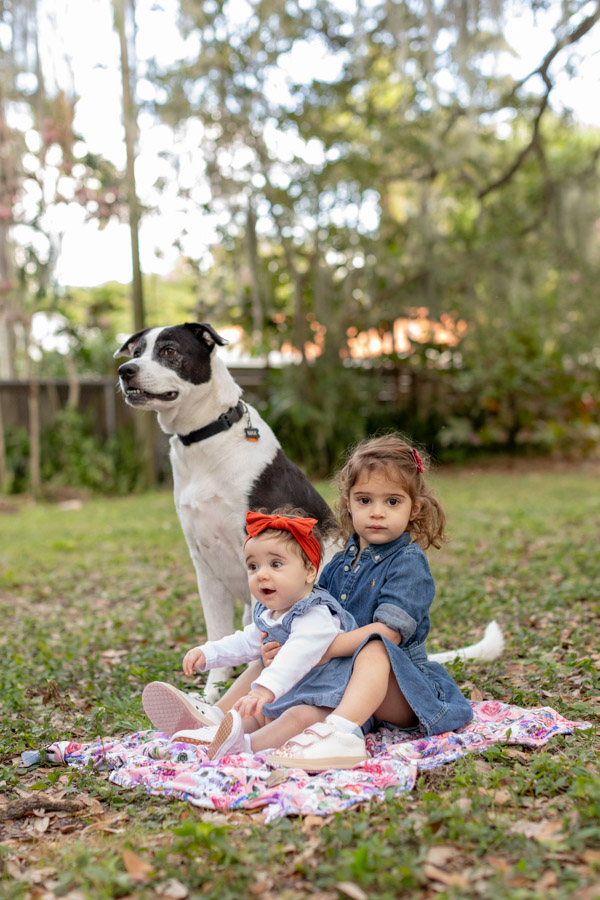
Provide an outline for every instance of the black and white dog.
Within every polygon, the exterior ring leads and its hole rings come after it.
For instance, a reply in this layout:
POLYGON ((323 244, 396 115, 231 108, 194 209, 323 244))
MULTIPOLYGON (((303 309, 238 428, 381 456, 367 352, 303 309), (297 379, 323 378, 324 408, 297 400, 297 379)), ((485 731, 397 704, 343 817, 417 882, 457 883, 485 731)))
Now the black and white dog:
MULTIPOLYGON (((196 571, 208 639, 215 640, 233 631, 233 607, 236 599, 246 604, 245 621, 249 621, 251 599, 242 550, 246 512, 250 509, 271 509, 290 504, 299 507, 318 520, 332 550, 336 521, 328 506, 297 466, 288 460, 274 434, 255 409, 241 400, 242 392, 215 351, 218 345, 228 343, 207 323, 181 325, 143 330, 131 336, 114 355, 132 357, 119 367, 120 386, 128 405, 157 412, 159 425, 170 437, 170 451, 176 508, 196 571)), ((502 634, 492 622, 480 644, 431 657, 442 662, 460 656, 483 659, 495 658, 502 650, 502 634)), ((214 669, 210 673, 204 695, 212 702, 219 695, 215 684, 229 678, 230 670, 214 669)))

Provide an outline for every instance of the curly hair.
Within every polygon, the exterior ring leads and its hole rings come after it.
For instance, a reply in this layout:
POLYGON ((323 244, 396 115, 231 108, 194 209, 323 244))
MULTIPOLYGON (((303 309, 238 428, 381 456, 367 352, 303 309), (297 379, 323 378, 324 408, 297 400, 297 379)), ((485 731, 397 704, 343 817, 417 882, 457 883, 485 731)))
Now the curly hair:
POLYGON ((365 440, 349 451, 345 464, 335 477, 339 490, 338 513, 343 534, 348 537, 355 531, 348 504, 349 492, 362 474, 375 472, 383 474, 392 479, 399 481, 410 498, 413 507, 420 502, 420 509, 409 525, 411 536, 425 549, 431 546, 439 548, 445 539, 445 515, 438 501, 426 484, 426 473, 430 471, 430 461, 428 455, 414 447, 405 437, 397 432, 365 440), (422 465, 423 472, 420 471, 418 463, 422 465))

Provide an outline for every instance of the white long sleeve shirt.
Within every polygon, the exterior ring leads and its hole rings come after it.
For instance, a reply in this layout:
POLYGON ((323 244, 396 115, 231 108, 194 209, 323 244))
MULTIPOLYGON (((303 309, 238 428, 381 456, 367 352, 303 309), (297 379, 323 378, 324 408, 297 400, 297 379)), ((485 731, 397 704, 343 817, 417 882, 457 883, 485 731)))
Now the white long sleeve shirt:
MULTIPOLYGON (((291 623, 290 635, 271 664, 263 670, 251 687, 262 686, 272 691, 276 700, 286 693, 316 665, 334 639, 343 630, 338 616, 325 606, 315 605, 301 615, 296 616, 291 623)), ((244 628, 217 641, 208 642, 200 647, 206 658, 205 670, 221 666, 236 665, 260 658, 261 652, 261 630, 252 622, 244 628)), ((265 620, 276 623, 268 609, 262 615, 265 620)))

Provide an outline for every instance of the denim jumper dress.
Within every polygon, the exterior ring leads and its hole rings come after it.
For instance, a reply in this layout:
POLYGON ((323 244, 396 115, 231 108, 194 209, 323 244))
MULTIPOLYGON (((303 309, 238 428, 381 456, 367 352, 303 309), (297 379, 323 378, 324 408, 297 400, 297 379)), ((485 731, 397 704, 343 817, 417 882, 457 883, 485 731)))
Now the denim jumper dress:
POLYGON ((418 719, 420 728, 424 734, 438 734, 455 730, 470 722, 473 716, 471 706, 447 671, 439 663, 428 660, 425 644, 430 628, 429 610, 435 594, 435 587, 425 552, 418 544, 412 542, 408 530, 393 541, 379 545, 371 545, 359 552, 359 540, 357 534, 351 537, 344 550, 335 555, 322 571, 318 584, 332 593, 355 619, 359 627, 378 621, 401 633, 402 641, 398 646, 387 639, 371 636, 366 640, 381 639, 388 653, 393 674, 403 695, 418 719))
MULTIPOLYGON (((313 706, 335 708, 341 700, 351 675, 353 661, 352 657, 341 657, 333 659, 324 665, 311 670, 285 694, 272 702, 264 705, 262 709, 263 714, 269 718, 276 718, 289 708, 303 704, 313 706)), ((302 615, 315 605, 324 605, 339 617, 343 632, 354 630, 357 626, 353 617, 340 603, 325 590, 317 586, 307 597, 297 603, 276 622, 270 622, 261 617, 267 608, 258 601, 254 604, 253 619, 255 624, 261 631, 268 632, 265 642, 276 641, 283 645, 290 636, 292 623, 295 618, 302 615)))

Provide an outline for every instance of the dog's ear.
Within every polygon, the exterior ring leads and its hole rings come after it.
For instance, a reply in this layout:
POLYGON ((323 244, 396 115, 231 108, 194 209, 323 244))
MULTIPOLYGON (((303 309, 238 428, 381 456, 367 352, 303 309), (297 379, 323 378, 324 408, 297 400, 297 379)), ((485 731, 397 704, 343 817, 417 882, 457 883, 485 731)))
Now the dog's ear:
POLYGON ((217 333, 215 329, 208 323, 186 323, 185 327, 191 330, 198 339, 202 340, 210 349, 217 345, 221 346, 226 345, 230 342, 229 341, 217 333))
POLYGON ((126 340, 124 344, 113 354, 113 358, 118 358, 122 356, 132 357, 136 345, 142 336, 146 334, 151 329, 147 328, 134 334, 126 340))

